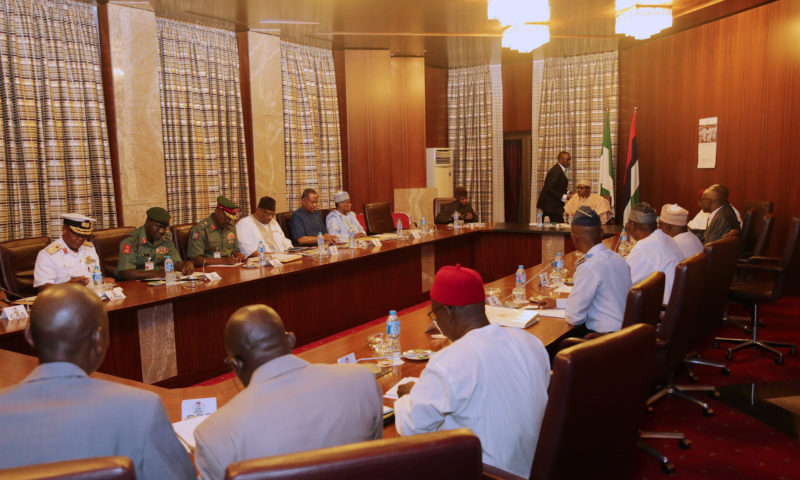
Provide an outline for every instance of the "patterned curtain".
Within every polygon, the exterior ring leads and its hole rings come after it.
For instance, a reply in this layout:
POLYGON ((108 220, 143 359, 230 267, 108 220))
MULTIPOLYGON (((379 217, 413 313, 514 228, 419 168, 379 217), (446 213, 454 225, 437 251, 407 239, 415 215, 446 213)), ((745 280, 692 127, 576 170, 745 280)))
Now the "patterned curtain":
POLYGON ((489 65, 454 69, 448 70, 448 131, 449 145, 452 150, 454 186, 464 185, 468 190, 472 204, 481 221, 491 221, 493 217, 493 159, 495 151, 493 120, 493 100, 492 73, 489 65))
POLYGON ((243 212, 250 212, 248 174, 239 81, 239 59, 235 32, 158 18, 159 54, 162 126, 167 198, 167 206, 176 224, 196 222, 210 214, 218 195, 225 195, 240 206, 243 212))
POLYGON ((287 199, 290 211, 299 208, 301 191, 309 187, 317 191, 321 208, 333 207, 333 194, 341 189, 342 179, 339 113, 333 56, 330 50, 285 42, 281 42, 281 65, 283 96, 284 130, 287 199))
POLYGON ((97 219, 97 228, 115 227, 117 222, 102 86, 98 29, 94 7, 82 2, 66 0, 0 0, 0 111, 2 118, 0 141, 0 240, 43 235, 60 236, 60 214, 70 212, 82 213, 97 219))
POLYGON ((532 113, 533 151, 531 221, 535 220, 537 200, 547 172, 556 162, 557 154, 563 150, 570 152, 573 164, 569 170, 569 189, 574 190, 575 181, 586 179, 592 182, 592 193, 599 193, 599 159, 601 153, 605 110, 609 109, 612 150, 612 155, 616 158, 616 151, 618 128, 618 52, 533 60, 533 97, 532 113))

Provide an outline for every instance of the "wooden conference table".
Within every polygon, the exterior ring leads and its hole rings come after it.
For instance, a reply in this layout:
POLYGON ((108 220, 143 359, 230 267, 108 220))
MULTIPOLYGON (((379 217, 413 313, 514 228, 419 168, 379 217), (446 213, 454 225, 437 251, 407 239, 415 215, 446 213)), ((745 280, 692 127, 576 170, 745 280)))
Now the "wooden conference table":
MULTIPOLYGON (((538 228, 515 224, 489 224, 480 228, 465 228, 458 231, 442 226, 419 239, 384 242, 382 246, 340 251, 336 257, 316 258, 306 257, 278 268, 213 268, 223 279, 215 282, 196 282, 196 288, 189 289, 182 286, 152 287, 137 281, 119 282, 128 298, 106 303, 110 324, 110 348, 100 371, 114 376, 164 387, 183 387, 192 385, 225 372, 222 333, 229 316, 241 306, 256 303, 269 304, 280 314, 288 330, 295 332, 300 346, 365 323, 387 313, 391 309, 400 310, 427 300, 434 273, 443 265, 459 263, 477 270, 487 283, 513 274, 518 264, 535 265, 559 251, 566 252, 573 249, 567 229, 538 228)), ((0 348, 31 354, 20 332, 0 332, 0 348)), ((619 231, 619 226, 606 227, 607 236, 619 231)), ((316 350, 307 353, 316 361, 316 350)))

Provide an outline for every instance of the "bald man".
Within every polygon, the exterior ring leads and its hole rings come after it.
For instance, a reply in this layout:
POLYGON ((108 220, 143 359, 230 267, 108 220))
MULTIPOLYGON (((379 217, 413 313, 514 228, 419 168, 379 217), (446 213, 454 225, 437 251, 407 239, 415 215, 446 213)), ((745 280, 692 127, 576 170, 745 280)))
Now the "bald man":
POLYGON ((109 344, 108 319, 102 303, 92 291, 73 282, 51 286, 39 295, 31 310, 30 325, 25 334, 27 340, 39 353, 39 365, 21 383, 0 392, 0 424, 4 434, 0 435, 0 467, 11 467, 91 457, 118 455, 132 459, 138 479, 191 479, 196 477, 191 461, 175 436, 163 405, 154 393, 88 377, 102 362, 109 344))
POLYGON ((253 305, 239 308, 230 318, 225 329, 226 362, 246 388, 201 424, 194 433, 197 444, 195 462, 203 479, 222 479, 229 464, 238 461, 328 447, 380 438, 382 434, 382 394, 371 372, 363 366, 311 364, 291 354, 295 341, 295 335, 286 331, 278 314, 267 305, 253 305))

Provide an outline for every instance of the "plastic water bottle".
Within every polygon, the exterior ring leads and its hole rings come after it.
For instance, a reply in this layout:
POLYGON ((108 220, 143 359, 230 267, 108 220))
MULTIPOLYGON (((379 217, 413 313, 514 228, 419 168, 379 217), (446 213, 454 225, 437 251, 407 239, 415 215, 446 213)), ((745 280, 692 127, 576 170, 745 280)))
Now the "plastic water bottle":
POLYGON ((563 256, 561 252, 556 254, 554 262, 554 271, 551 277, 552 282, 555 286, 559 286, 563 284, 564 278, 564 263, 563 256))
POLYGON ((401 219, 397 219, 396 226, 396 233, 399 239, 403 237, 403 225, 401 219))
POLYGON ((426 233, 426 217, 423 215, 421 218, 420 223, 422 235, 426 233))
POLYGON ((541 209, 537 209, 536 225, 540 227, 543 226, 543 213, 541 209))
POLYGON ((348 246, 351 251, 352 251, 356 248, 355 235, 354 230, 350 227, 348 227, 348 246))
POLYGON ((515 278, 515 286, 513 290, 513 295, 515 303, 523 303, 525 300, 525 287, 527 279, 526 273, 525 269, 523 265, 519 265, 516 271, 515 278))
POLYGON ((101 270, 99 265, 94 265, 92 272, 92 286, 95 290, 102 291, 103 285, 103 278, 101 270))
POLYGON ((629 251, 630 244, 627 232, 623 227, 619 240, 617 247, 617 253, 622 256, 626 256, 629 251))
POLYGON ((326 254, 325 242, 323 234, 319 231, 317 238, 318 252, 319 256, 325 256, 326 254))
POLYGON ((394 364, 398 364, 402 363, 401 356, 400 334, 401 330, 401 326, 400 321, 395 310, 391 310, 386 321, 386 333, 388 338, 387 341, 389 342, 387 350, 388 355, 392 358, 394 364))
POLYGON ((455 229, 458 229, 460 226, 460 216, 458 211, 457 210, 454 212, 453 219, 453 225, 455 229))
POLYGON ((168 255, 164 259, 165 280, 167 285, 173 285, 177 283, 175 276, 174 268, 174 264, 170 256, 168 255))
POLYGON ((260 266, 263 266, 267 265, 267 258, 266 249, 263 241, 259 241, 258 246, 258 262, 260 266))

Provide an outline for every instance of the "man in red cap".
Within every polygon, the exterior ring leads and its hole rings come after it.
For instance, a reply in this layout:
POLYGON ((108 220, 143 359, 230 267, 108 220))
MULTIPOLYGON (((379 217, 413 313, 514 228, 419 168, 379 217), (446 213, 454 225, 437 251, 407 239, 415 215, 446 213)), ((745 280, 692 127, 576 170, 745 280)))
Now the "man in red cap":
POLYGON ((400 397, 394 404, 397 431, 401 436, 466 427, 472 430, 480 439, 483 452, 483 462, 527 478, 530 473, 540 427, 546 405, 550 371, 549 357, 540 340, 524 330, 490 324, 485 312, 485 293, 480 275, 474 270, 457 265, 443 267, 436 274, 431 292, 431 317, 441 330, 453 343, 431 357, 417 384, 409 383, 400 386, 397 393, 400 397))

